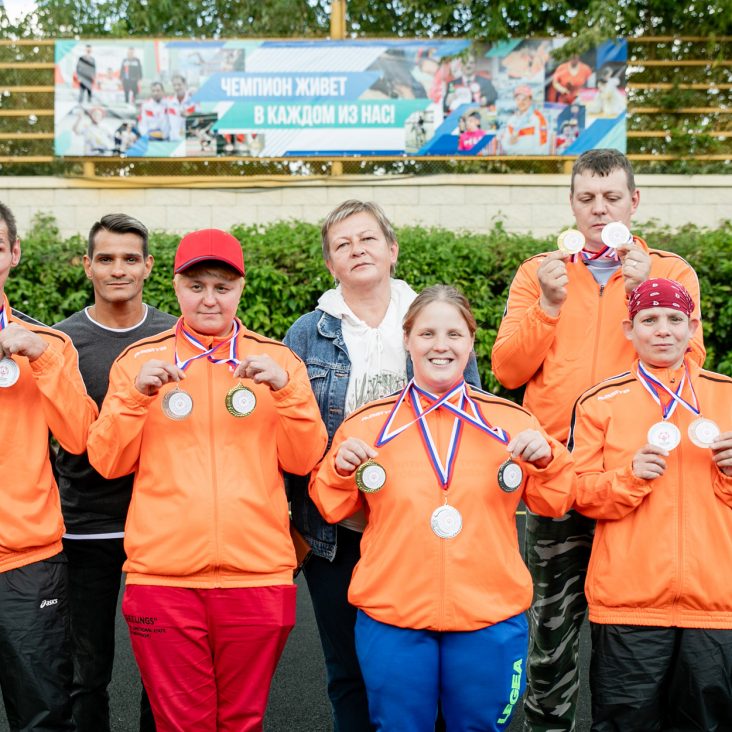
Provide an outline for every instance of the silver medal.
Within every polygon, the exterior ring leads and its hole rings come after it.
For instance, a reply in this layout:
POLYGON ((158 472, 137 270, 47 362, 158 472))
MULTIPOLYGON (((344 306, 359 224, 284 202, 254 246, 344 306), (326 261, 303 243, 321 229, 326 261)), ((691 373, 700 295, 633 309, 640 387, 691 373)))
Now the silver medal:
POLYGON ((511 493, 518 489, 521 485, 523 481, 523 472, 520 466, 512 460, 508 459, 499 466, 497 478, 499 486, 504 492, 511 493))
POLYGON ((462 518, 460 512, 454 507, 446 504, 439 507, 432 513, 430 521, 432 530, 438 537, 445 539, 451 539, 458 535, 462 529, 462 518))
POLYGON ((720 428, 714 421, 704 418, 697 418, 688 426, 688 434, 692 443, 701 448, 709 448, 717 437, 721 434, 720 428))
POLYGON ((20 368, 14 360, 8 357, 5 357, 0 360, 0 388, 7 388, 13 386, 18 380, 20 376, 20 368))
POLYGON ((164 397, 162 403, 162 410, 167 417, 173 420, 182 420, 188 417, 192 411, 193 407, 193 400, 189 393, 183 390, 177 388, 168 392, 164 397))
POLYGON ((602 228, 601 237, 602 242, 608 247, 613 248, 624 246, 632 241, 632 235, 628 228, 621 222, 611 222, 602 228))
POLYGON ((664 421, 653 424, 650 428, 647 435, 648 443, 652 445, 668 451, 672 450, 680 444, 681 438, 681 432, 675 425, 669 422, 664 421))

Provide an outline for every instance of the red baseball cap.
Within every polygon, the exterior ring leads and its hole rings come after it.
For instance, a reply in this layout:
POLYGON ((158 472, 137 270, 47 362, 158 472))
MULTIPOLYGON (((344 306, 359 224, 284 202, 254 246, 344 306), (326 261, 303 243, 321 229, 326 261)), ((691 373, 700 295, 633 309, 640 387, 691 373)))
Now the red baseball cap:
POLYGON ((176 252, 174 264, 174 273, 181 273, 193 265, 205 261, 217 261, 229 265, 244 277, 245 271, 243 254, 240 242, 229 233, 216 229, 205 229, 192 232, 182 238, 176 252))

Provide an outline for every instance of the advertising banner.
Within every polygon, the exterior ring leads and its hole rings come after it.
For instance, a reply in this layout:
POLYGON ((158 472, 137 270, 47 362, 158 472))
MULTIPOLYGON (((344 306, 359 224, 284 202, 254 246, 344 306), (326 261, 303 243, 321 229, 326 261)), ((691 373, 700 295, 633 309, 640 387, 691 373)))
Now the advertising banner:
POLYGON ((627 54, 626 41, 609 43, 559 63, 552 54, 565 43, 565 39, 530 39, 481 44, 465 40, 229 41, 131 40, 60 40, 56 42, 55 153, 60 156, 198 157, 231 156, 274 158, 406 156, 456 156, 574 155, 598 146, 625 150, 626 116, 625 74, 627 54))

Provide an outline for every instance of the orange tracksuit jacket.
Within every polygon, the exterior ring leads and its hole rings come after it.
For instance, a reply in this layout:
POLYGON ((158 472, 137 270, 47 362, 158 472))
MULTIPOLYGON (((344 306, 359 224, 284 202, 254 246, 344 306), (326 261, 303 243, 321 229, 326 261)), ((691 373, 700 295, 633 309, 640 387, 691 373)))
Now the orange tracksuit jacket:
MULTIPOLYGON (((627 369, 635 357, 633 346, 624 336, 621 323, 627 316, 627 301, 622 273, 616 270, 605 286, 599 286, 586 266, 580 262, 568 263, 568 295, 558 318, 546 314, 539 305, 541 290, 536 272, 547 253, 543 253, 526 260, 520 267, 511 285, 506 309, 492 351, 492 370, 501 384, 510 390, 526 385, 523 405, 532 412, 549 434, 566 443, 573 403, 581 393, 600 381, 627 369)), ((699 317, 699 286, 695 272, 687 262, 673 253, 648 248, 645 242, 635 236, 635 242, 651 255, 651 276, 672 279, 684 285, 697 305, 694 316, 699 317)), ((690 345, 695 359, 701 366, 706 358, 700 327, 690 345)))
MULTIPOLYGON (((590 517, 598 519, 586 583, 590 619, 597 623, 732 629, 732 478, 725 476, 712 461, 710 449, 693 445, 686 431, 696 416, 679 404, 669 419, 681 430, 681 444, 670 452, 665 473, 655 481, 636 478, 631 471, 633 455, 646 444, 648 427, 661 420, 661 409, 635 376, 637 361, 630 371, 607 380, 584 393, 577 402, 570 439, 578 477, 576 509, 590 517)), ((723 432, 732 429, 732 378, 701 369, 686 357, 703 417, 714 420, 723 432)), ((652 373, 670 388, 677 386, 683 369, 675 373, 676 383, 670 383, 671 374, 666 369, 655 369, 652 373)), ((692 397, 687 387, 682 395, 689 402, 692 397)))
MULTIPOLYGON (((206 357, 191 363, 179 386, 191 395, 194 409, 186 419, 175 421, 164 415, 161 406, 164 395, 176 386, 167 383, 154 397, 141 394, 133 384, 145 360, 158 359, 175 364, 175 328, 135 343, 120 355, 111 369, 109 388, 100 416, 90 432, 88 452, 92 464, 104 477, 113 478, 135 472, 134 488, 125 529, 127 583, 200 588, 258 586, 292 584, 295 554, 289 532, 289 516, 282 471, 306 475, 322 456, 328 439, 302 362, 284 345, 242 328, 237 338, 239 359, 256 354, 268 354, 289 373, 289 384, 276 392, 245 378, 241 382, 255 393, 255 410, 247 417, 234 417, 226 410, 225 395, 237 383, 228 364, 212 364, 206 357)), ((199 353, 182 336, 177 342, 181 361, 199 353)), ((228 358, 228 345, 213 353, 216 358, 228 358)), ((215 341, 209 336, 195 335, 208 348, 215 341)))
POLYGON ((57 485, 52 473, 49 451, 49 430, 68 453, 82 454, 85 450, 89 427, 97 415, 97 406, 87 394, 78 367, 78 355, 68 336, 51 328, 28 323, 13 316, 7 298, 2 296, 9 323, 15 323, 40 336, 49 346, 32 364, 23 356, 12 356, 20 368, 19 381, 7 388, 0 388, 0 474, 2 478, 2 499, 0 503, 0 573, 48 558, 62 551, 63 522, 57 485))
MULTIPOLYGON (((524 482, 513 494, 502 491, 497 482, 498 467, 508 458, 505 446, 469 423, 463 426, 452 480, 447 496, 448 503, 458 509, 463 519, 463 530, 452 539, 440 539, 430 528, 431 513, 445 502, 445 494, 431 466, 416 424, 378 450, 376 461, 386 469, 388 479, 379 493, 365 494, 358 490, 354 476, 342 477, 335 471, 335 454, 346 437, 358 437, 373 446, 398 394, 368 404, 350 416, 337 431, 331 449, 311 478, 310 494, 324 517, 331 522, 343 520, 365 504, 368 520, 361 544, 361 558, 354 571, 348 600, 378 621, 401 627, 445 631, 470 631, 494 624, 527 610, 532 600, 532 580, 518 550, 515 511, 521 499, 535 512, 561 517, 572 504, 574 474, 570 455, 563 446, 549 437, 554 459, 543 471, 523 462, 524 482)), ((469 387, 487 422, 506 429, 512 437, 527 428, 541 430, 535 418, 516 404, 469 387)), ((454 416, 440 408, 426 417, 443 462, 454 416)), ((400 407, 394 428, 415 418, 408 399, 400 407)))

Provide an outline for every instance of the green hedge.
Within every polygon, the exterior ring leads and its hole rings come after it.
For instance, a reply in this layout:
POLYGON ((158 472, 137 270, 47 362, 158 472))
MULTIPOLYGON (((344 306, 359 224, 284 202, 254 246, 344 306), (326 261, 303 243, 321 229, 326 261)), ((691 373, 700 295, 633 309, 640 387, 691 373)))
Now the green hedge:
MULTIPOLYGON (((509 284, 520 262, 533 253, 555 248, 555 240, 508 233, 499 224, 487 234, 410 227, 399 229, 400 254, 398 273, 417 290, 438 282, 455 284, 469 297, 480 325, 475 347, 485 387, 501 392, 490 372, 490 351, 502 314, 509 284)), ((298 316, 313 309, 320 294, 333 283, 322 262, 318 226, 297 222, 282 222, 264 226, 236 226, 231 232, 243 242, 247 271, 247 282, 240 315, 249 328, 279 339, 298 316)), ((54 323, 91 302, 92 292, 80 263, 87 243, 79 236, 63 240, 52 217, 39 215, 23 240, 23 261, 5 286, 12 305, 47 323, 54 323)), ((700 278, 708 368, 732 375, 732 223, 726 222, 721 228, 712 230, 689 226, 675 233, 658 226, 637 230, 653 246, 677 252, 693 264, 700 278)), ((171 285, 172 263, 178 236, 157 231, 151 235, 151 251, 157 261, 146 287, 146 301, 174 314, 179 313, 171 285)))

